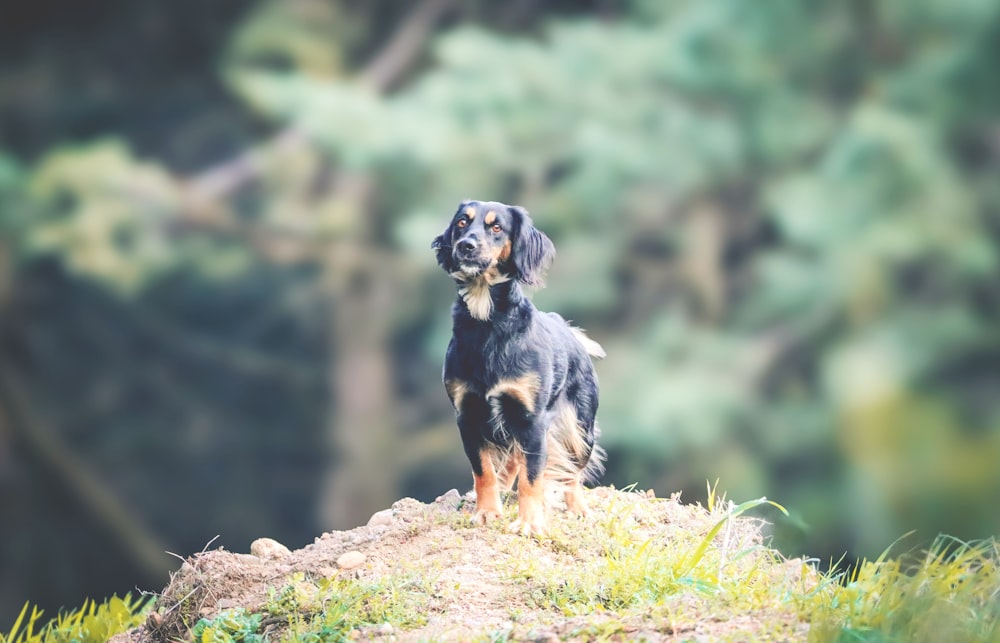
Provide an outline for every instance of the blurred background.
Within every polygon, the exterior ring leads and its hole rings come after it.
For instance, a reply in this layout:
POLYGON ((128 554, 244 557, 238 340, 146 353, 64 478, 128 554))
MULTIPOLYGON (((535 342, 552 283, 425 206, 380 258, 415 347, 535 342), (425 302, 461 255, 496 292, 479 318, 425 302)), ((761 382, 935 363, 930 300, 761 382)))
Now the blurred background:
POLYGON ((605 481, 703 501, 708 480, 739 502, 766 494, 791 509, 792 519, 775 518, 774 542, 783 552, 831 561, 876 555, 909 529, 913 548, 942 532, 966 539, 990 537, 1000 529, 1000 325, 1000 0, 569 1, 351 0, 34 0, 0 7, 0 630, 5 630, 26 599, 53 611, 135 588, 159 591, 182 556, 212 545, 243 552, 260 535, 300 548, 325 530, 353 528, 403 495, 426 500, 472 482, 440 377, 455 289, 428 247, 464 197, 525 205, 559 250, 538 307, 561 312, 604 345, 600 420, 610 457, 605 481))

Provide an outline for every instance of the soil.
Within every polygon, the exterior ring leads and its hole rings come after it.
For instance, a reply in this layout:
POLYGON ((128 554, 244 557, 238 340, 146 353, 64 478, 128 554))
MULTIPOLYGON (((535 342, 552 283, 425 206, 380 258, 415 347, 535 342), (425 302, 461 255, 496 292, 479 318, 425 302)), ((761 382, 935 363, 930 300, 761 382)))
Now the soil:
MULTIPOLYGON (((584 640, 598 636, 603 624, 614 621, 614 639, 678 640, 755 639, 760 632, 754 616, 749 614, 667 621, 651 615, 600 612, 582 617, 565 616, 532 600, 529 580, 533 569, 556 573, 578 563, 580 556, 601 554, 578 544, 593 536, 588 521, 557 510, 548 511, 555 537, 547 541, 507 533, 503 524, 479 525, 472 520, 473 499, 453 490, 428 504, 407 498, 376 514, 367 526, 323 534, 310 545, 290 552, 275 541, 262 540, 252 547, 253 554, 214 550, 200 552, 187 559, 158 597, 145 625, 111 639, 117 643, 153 643, 190 639, 189 627, 199 620, 236 607, 263 613, 269 599, 292 578, 323 579, 337 576, 368 581, 403 573, 424 577, 433 589, 423 625, 406 630, 386 624, 356 629, 349 636, 367 640, 584 640), (573 547, 560 547, 559 542, 573 542, 573 547)), ((593 513, 612 510, 623 497, 644 502, 656 513, 655 528, 668 539, 671 529, 695 529, 706 533, 712 522, 703 508, 684 505, 677 498, 653 500, 652 495, 598 488, 586 492, 593 513)), ((278 641, 285 623, 264 618, 264 633, 278 641)), ((739 538, 760 541, 759 521, 747 521, 739 538)), ((787 624, 794 633, 798 624, 787 624)))

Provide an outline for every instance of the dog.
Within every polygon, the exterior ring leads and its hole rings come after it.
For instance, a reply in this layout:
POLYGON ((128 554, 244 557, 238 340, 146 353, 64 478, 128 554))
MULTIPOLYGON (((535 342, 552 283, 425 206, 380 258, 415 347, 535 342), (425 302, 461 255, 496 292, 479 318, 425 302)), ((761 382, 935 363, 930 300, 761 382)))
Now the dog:
POLYGON ((552 241, 535 227, 526 209, 500 202, 462 201, 445 231, 431 242, 439 265, 455 280, 459 294, 452 308, 453 335, 448 346, 443 371, 445 389, 454 408, 463 445, 473 471, 477 522, 487 523, 501 516, 500 489, 509 490, 517 483, 518 515, 508 530, 530 536, 546 534, 545 485, 550 482, 563 490, 567 511, 581 515, 589 513, 581 485, 595 482, 603 472, 604 451, 597 444, 598 383, 591 357, 605 357, 602 347, 555 313, 540 312, 523 293, 522 286, 542 286, 542 276, 556 255, 552 241))

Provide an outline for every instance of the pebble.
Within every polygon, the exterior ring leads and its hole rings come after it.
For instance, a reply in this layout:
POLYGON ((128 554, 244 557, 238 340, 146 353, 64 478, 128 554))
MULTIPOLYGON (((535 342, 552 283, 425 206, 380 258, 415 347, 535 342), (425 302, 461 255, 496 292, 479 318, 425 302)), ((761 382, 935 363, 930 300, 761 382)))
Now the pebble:
POLYGON ((250 549, 251 555, 261 558, 270 559, 278 559, 288 555, 291 553, 287 547, 275 540, 268 538, 260 538, 252 542, 250 549))
POLYGON ((336 562, 339 568, 343 570, 348 570, 356 568, 360 566, 366 561, 366 555, 358 551, 350 551, 341 555, 336 562))
POLYGON ((452 489, 435 499, 435 503, 439 503, 454 508, 458 508, 462 503, 462 497, 457 489, 452 489))
POLYGON ((382 526, 391 524, 393 519, 393 509, 384 509, 386 510, 379 511, 372 515, 366 526, 382 526))

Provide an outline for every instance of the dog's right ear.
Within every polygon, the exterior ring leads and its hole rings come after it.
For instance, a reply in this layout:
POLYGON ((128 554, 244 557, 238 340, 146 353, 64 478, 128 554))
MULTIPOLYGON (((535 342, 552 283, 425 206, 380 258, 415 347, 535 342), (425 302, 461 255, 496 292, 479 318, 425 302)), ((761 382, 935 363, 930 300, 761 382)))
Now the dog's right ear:
POLYGON ((456 269, 453 263, 451 243, 451 225, 449 225, 442 234, 434 238, 431 245, 431 249, 435 251, 438 264, 449 274, 456 269))

